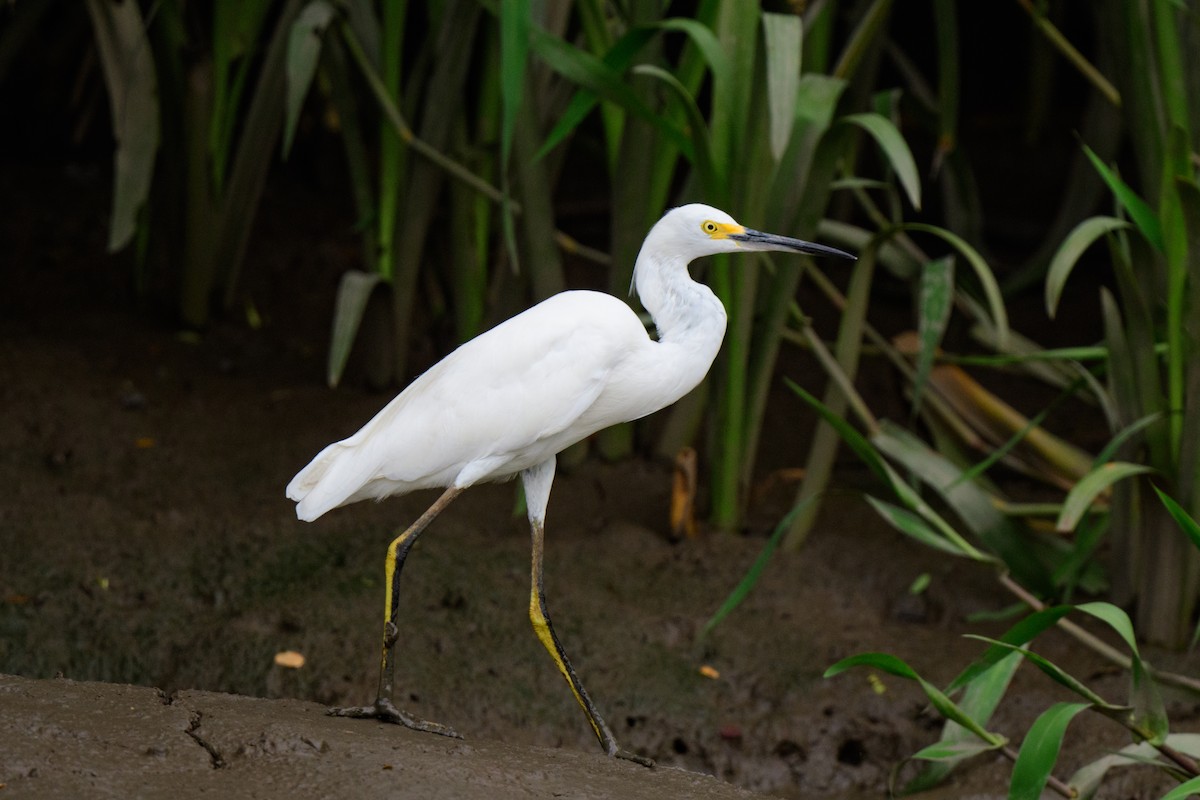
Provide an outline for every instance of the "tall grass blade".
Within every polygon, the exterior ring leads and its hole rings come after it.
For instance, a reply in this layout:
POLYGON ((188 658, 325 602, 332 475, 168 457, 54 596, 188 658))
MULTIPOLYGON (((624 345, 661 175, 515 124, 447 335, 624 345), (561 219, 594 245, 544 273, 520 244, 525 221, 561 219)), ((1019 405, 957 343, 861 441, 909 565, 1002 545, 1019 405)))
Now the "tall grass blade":
POLYGON ((916 514, 870 496, 865 498, 875 511, 896 530, 931 548, 959 557, 971 557, 959 545, 937 533, 916 514))
POLYGON ((706 123, 700 110, 687 88, 670 72, 657 66, 648 64, 638 66, 633 69, 633 73, 651 77, 662 83, 673 95, 684 110, 694 144, 694 164, 700 177, 701 186, 714 187, 719 181, 713 157, 713 153, 706 123))
MULTIPOLYGON (((1178 176, 1173 183, 1178 196, 1183 224, 1187 234, 1186 247, 1186 297, 1179 300, 1193 315, 1200 306, 1200 182, 1178 176)), ((1182 474, 1195 474, 1200 462, 1200 415, 1184 414, 1182 422, 1181 445, 1178 455, 1178 463, 1182 474)), ((1200 355, 1195 337, 1188 335, 1184 367, 1188 399, 1195 403, 1196 392, 1200 389, 1200 355)), ((1200 497, 1192 493, 1181 493, 1181 499, 1195 512, 1200 512, 1200 497)), ((1200 84, 1200 59, 1197 59, 1196 78, 1200 84)), ((1200 40, 1200 31, 1194 31, 1196 38, 1200 40)), ((1196 111, 1200 116, 1200 102, 1196 111)))
MULTIPOLYGON (((1020 653, 1010 652, 980 672, 967 684, 959 703, 964 711, 983 726, 987 726, 1000 701, 1008 689, 1014 675, 1022 660, 1020 653)), ((938 744, 950 749, 946 757, 928 766, 904 787, 904 795, 925 791, 939 784, 960 762, 985 750, 993 749, 992 745, 974 744, 971 733, 955 722, 946 721, 938 744), (963 748, 956 756, 953 748, 963 748)))
MULTIPOLYGON (((996 750, 998 746, 990 743, 975 739, 963 741, 940 741, 916 752, 910 758, 916 760, 925 760, 935 762, 932 766, 946 768, 940 777, 930 783, 930 787, 936 785, 948 771, 949 767, 969 758, 988 752, 996 750)), ((911 782, 905 789, 904 794, 925 790, 921 788, 915 788, 911 782)), ((946 723, 955 725, 956 729, 963 730, 957 723, 946 723)))
POLYGON ((858 15, 858 20, 832 72, 833 77, 849 80, 854 77, 859 66, 878 41, 879 33, 885 25, 892 5, 892 0, 874 0, 869 7, 858 15))
POLYGON ((531 49, 545 64, 568 80, 594 92, 603 99, 616 104, 625 110, 653 124, 691 161, 694 157, 692 145, 687 136, 646 105, 629 86, 619 73, 594 56, 578 49, 534 25, 531 29, 531 49))
POLYGON ((1168 733, 1168 719, 1160 692, 1141 659, 1133 624, 1126 612, 1110 603, 1102 602, 1092 602, 1077 606, 1078 610, 1088 614, 1108 624, 1123 640, 1131 652, 1131 671, 1132 675, 1131 702, 1133 709, 1132 722, 1146 739, 1154 744, 1162 743, 1168 733))
POLYGON ((918 289, 919 320, 918 325, 919 350, 916 361, 916 377, 913 388, 913 401, 914 413, 920 408, 921 399, 948 323, 953 305, 954 259, 952 255, 928 262, 923 268, 918 289))
MULTIPOLYGON (((842 414, 848 406, 857 409, 866 407, 853 384, 862 350, 863 332, 875 270, 875 246, 869 246, 861 254, 852 274, 838 330, 832 364, 811 327, 805 326, 808 338, 824 367, 828 378, 823 402, 835 413, 842 414)), ((805 476, 799 491, 799 498, 815 497, 823 493, 831 478, 839 442, 838 434, 827 425, 819 423, 805 462, 805 476)), ((789 535, 788 549, 798 548, 816 520, 816 506, 798 519, 789 535)))
POLYGON ((1002 746, 1006 741, 1003 736, 988 731, 945 694, 923 678, 905 662, 894 656, 882 653, 865 653, 841 660, 827 669, 824 674, 825 678, 832 677, 850 668, 857 666, 871 667, 895 676, 915 681, 919 684, 932 704, 942 716, 957 723, 983 740, 994 746, 1002 746))
POLYGON ((871 135, 887 159, 914 209, 920 210, 921 206, 920 180, 912 153, 902 135, 891 120, 879 114, 873 113, 860 113, 846 116, 840 121, 855 125, 871 135))
MULTIPOLYGON (((391 282, 395 276, 398 245, 396 240, 402 187, 420 191, 420 187, 405 187, 401 178, 407 174, 406 150, 401 146, 405 138, 385 112, 379 123, 379 164, 377 177, 378 217, 378 251, 372 255, 375 269, 391 282)), ((391 104, 399 105, 401 95, 404 36, 407 19, 407 0, 383 4, 375 32, 378 36, 377 60, 368 74, 377 76, 378 81, 377 94, 391 104)), ((394 324, 403 325, 405 321, 397 319, 394 324)), ((359 63, 367 74, 366 64, 359 63)), ((398 358, 404 359, 404 354, 397 354, 398 358)), ((354 41, 347 36, 349 45, 354 41)))
POLYGON ((907 223, 897 226, 902 230, 928 233, 940 238, 949 244, 963 256, 971 267, 982 289, 996 334, 998 347, 1002 350, 1006 348, 1009 335, 1007 314, 1000 289, 994 275, 984 259, 974 248, 959 236, 941 227, 920 223, 907 223))
MULTIPOLYGON (((743 602, 757 584, 766 566, 782 540, 784 533, 788 530, 793 518, 803 511, 805 503, 795 505, 777 524, 763 549, 745 575, 718 609, 702 628, 697 639, 703 641, 713 629, 743 602)), ((808 502, 813 502, 816 498, 811 498, 808 502)))
POLYGON ((375 288, 384 280, 378 272, 367 273, 355 270, 349 270, 341 276, 336 298, 330 337, 330 347, 327 366, 327 383, 332 389, 337 386, 343 373, 370 297, 375 288))
POLYGON ((255 49, 261 39, 265 18, 272 4, 269 0, 217 0, 213 5, 212 68, 213 76, 213 92, 208 147, 211 161, 212 183, 218 193, 223 190, 228 160, 235 131, 242 121, 239 112, 241 98, 254 62, 255 49))
MULTIPOLYGON (((579 88, 538 151, 535 157, 539 160, 564 141, 577 128, 600 101, 600 97, 596 92, 586 88, 579 88)), ((619 74, 623 73, 628 69, 647 42, 655 35, 655 29, 648 27, 637 27, 626 32, 603 56, 601 60, 606 67, 619 74)))
MULTIPOLYGON (((983 675, 994 667, 1014 654, 1011 646, 1025 646, 1043 632, 1054 626, 1072 610, 1070 605, 1058 605, 1048 607, 1028 615, 1009 628, 984 654, 959 674, 947 688, 947 692, 952 692, 959 688, 972 685, 983 675)), ((1015 653, 1019 658, 1021 653, 1015 653)))
POLYGON ((942 496, 970 529, 1000 557, 1024 584, 1044 588, 1049 588, 1049 574, 1020 535, 1015 526, 993 503, 989 494, 973 483, 955 483, 961 470, 910 433, 889 422, 883 422, 880 433, 872 439, 873 444, 891 458, 901 463, 942 496))
POLYGON ((1098 709, 1110 713, 1129 712, 1129 706, 1118 706, 1107 702, 1081 681, 1067 673, 1048 659, 1023 647, 968 633, 967 638, 978 639, 1020 653, 1054 681, 1082 697, 1098 709))
POLYGON ((114 3, 103 0, 87 0, 87 8, 92 20, 96 42, 109 99, 112 130, 115 139, 113 205, 107 248, 112 252, 122 249, 134 238, 139 214, 149 195, 160 134, 158 87, 152 51, 138 2, 114 3))
POLYGON ((798 15, 766 12, 762 17, 767 77, 767 96, 770 125, 771 152, 776 162, 781 159, 790 139, 795 123, 803 39, 802 20, 798 15))
POLYGON ((1200 777, 1195 777, 1188 780, 1176 787, 1160 798, 1160 800, 1184 800, 1195 796, 1200 793, 1200 777))
POLYGON ((234 150, 221 208, 216 243, 211 252, 213 275, 220 274, 225 288, 223 302, 225 309, 233 308, 240 286, 240 277, 252 227, 281 132, 285 114, 287 44, 292 25, 301 10, 300 0, 289 0, 282 5, 270 34, 245 115, 240 122, 241 132, 234 150))
POLYGON ((1126 462, 1108 462, 1097 467, 1082 478, 1068 494, 1063 504, 1063 508, 1056 523, 1056 529, 1063 532, 1070 532, 1091 508, 1094 501, 1118 481, 1138 475, 1153 472, 1153 468, 1143 465, 1126 462))
POLYGON ((500 81, 502 105, 501 124, 501 164, 506 163, 512 149, 517 117, 525 91, 525 73, 529 47, 529 35, 531 24, 530 0, 506 0, 500 7, 500 28, 501 48, 500 81))
POLYGON ((1053 319, 1064 287, 1070 275, 1084 252, 1097 240, 1115 231, 1133 227, 1129 222, 1113 217, 1093 217, 1082 222, 1070 232, 1052 258, 1045 278, 1045 302, 1048 315, 1053 319))
MULTIPOLYGON (((530 30, 532 25, 530 0, 508 0, 500 5, 500 87, 501 101, 500 178, 504 199, 501 205, 501 226, 510 264, 514 271, 518 270, 519 260, 508 166, 523 98, 527 89, 525 75, 529 48, 530 30)), ((542 163, 536 162, 521 164, 526 175, 542 163)), ((527 200, 538 193, 538 188, 526 187, 529 191, 523 193, 527 200)), ((530 223, 529 214, 523 221, 527 228, 530 223)), ((540 200, 548 202, 548 198, 541 196, 540 200)))
POLYGON ((305 7, 293 25, 289 36, 287 60, 287 107, 282 151, 285 158, 290 151, 303 102, 307 95, 321 55, 323 33, 336 13, 334 7, 324 0, 315 0, 305 7))
POLYGON ((937 175, 946 157, 954 151, 957 145, 958 108, 961 85, 959 70, 959 33, 957 17, 957 3, 953 0, 934 0, 935 33, 937 42, 937 60, 938 82, 937 92, 938 136, 932 172, 937 175))
POLYGON ((869 441, 842 417, 836 414, 827 406, 794 382, 785 377, 784 381, 787 386, 809 405, 840 435, 842 439, 881 481, 890 487, 893 483, 887 467, 878 452, 869 441))
POLYGON ((1157 250, 1162 251, 1164 247, 1163 235, 1159 218, 1146 202, 1090 149, 1087 145, 1083 145, 1084 150, 1094 167, 1142 234, 1157 250))
POLYGON ((1183 532, 1196 547, 1200 549, 1200 524, 1178 503, 1171 497, 1156 486, 1152 487, 1167 510, 1183 532))
POLYGON ((1039 800, 1059 755, 1067 726, 1078 713, 1090 707, 1088 703, 1056 703, 1040 715, 1025 736, 1012 772, 1008 800, 1039 800))

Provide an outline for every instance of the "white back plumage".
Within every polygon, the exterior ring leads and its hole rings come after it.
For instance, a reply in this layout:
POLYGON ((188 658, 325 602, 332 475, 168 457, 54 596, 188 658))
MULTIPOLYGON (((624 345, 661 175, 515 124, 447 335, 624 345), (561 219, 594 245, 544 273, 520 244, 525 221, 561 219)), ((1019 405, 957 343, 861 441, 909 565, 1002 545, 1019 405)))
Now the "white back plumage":
POLYGON ((707 220, 736 225, 730 216, 709 206, 691 205, 669 211, 649 232, 635 265, 635 288, 658 328, 658 341, 651 339, 630 307, 614 296, 590 291, 568 291, 552 297, 461 346, 411 384, 353 436, 324 448, 287 486, 287 497, 297 502, 297 517, 310 521, 336 507, 362 499, 379 498, 423 488, 459 486, 506 478, 540 463, 602 428, 643 417, 676 401, 702 381, 718 351, 727 320, 720 302, 707 287, 690 279, 686 265, 696 257, 739 249, 737 243, 704 235, 701 226, 707 220))

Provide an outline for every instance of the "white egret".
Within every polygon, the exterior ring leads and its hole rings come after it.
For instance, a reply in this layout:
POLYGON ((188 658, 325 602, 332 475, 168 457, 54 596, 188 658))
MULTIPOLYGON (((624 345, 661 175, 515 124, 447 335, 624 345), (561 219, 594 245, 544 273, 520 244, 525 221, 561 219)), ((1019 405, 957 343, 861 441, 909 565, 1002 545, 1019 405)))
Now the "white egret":
POLYGON ((430 522, 468 486, 522 475, 532 538, 530 616, 535 632, 569 685, 606 753, 645 763, 649 761, 621 749, 573 669, 551 625, 543 588, 544 521, 558 452, 605 427, 641 418, 673 403, 701 382, 716 356, 726 329, 726 311, 711 289, 689 278, 688 263, 701 256, 746 251, 784 251, 855 258, 835 248, 747 229, 718 209, 696 203, 668 211, 649 233, 635 263, 634 286, 658 331, 655 341, 629 306, 617 297, 592 291, 568 291, 555 295, 459 347, 407 387, 357 433, 322 450, 287 486, 287 497, 297 502, 297 517, 309 522, 337 507, 368 498, 379 499, 424 488, 446 488, 443 494, 415 523, 392 541, 386 553, 385 621, 381 672, 377 700, 367 707, 330 709, 334 715, 375 718, 447 736, 458 736, 447 726, 412 718, 393 703, 400 573, 410 548, 430 522))

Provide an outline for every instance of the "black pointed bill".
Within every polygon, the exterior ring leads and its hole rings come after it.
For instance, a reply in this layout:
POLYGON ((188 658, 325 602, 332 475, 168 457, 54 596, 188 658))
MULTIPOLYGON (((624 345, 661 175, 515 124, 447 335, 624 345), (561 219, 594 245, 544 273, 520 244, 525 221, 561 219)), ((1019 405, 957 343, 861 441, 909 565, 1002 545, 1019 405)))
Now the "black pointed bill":
POLYGON ((750 229, 744 229, 740 232, 727 234, 727 238, 738 242, 750 249, 757 250, 784 251, 791 251, 815 255, 831 256, 856 260, 856 256, 839 249, 798 239, 758 231, 750 229))

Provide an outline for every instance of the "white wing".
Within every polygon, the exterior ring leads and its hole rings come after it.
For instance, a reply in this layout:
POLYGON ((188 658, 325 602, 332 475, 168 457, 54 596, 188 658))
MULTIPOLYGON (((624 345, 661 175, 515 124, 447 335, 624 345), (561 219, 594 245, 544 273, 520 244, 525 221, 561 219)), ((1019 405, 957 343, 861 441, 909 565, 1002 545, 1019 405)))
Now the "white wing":
POLYGON ((605 403, 603 412, 594 411, 598 398, 639 352, 654 346, 633 311, 619 299, 597 292, 566 292, 553 297, 468 342, 417 379, 356 434, 323 450, 288 486, 288 497, 298 501, 298 517, 310 520, 339 505, 370 497, 377 498, 421 488, 455 485, 465 486, 514 474, 545 459, 603 427, 653 411, 633 398, 605 403))

